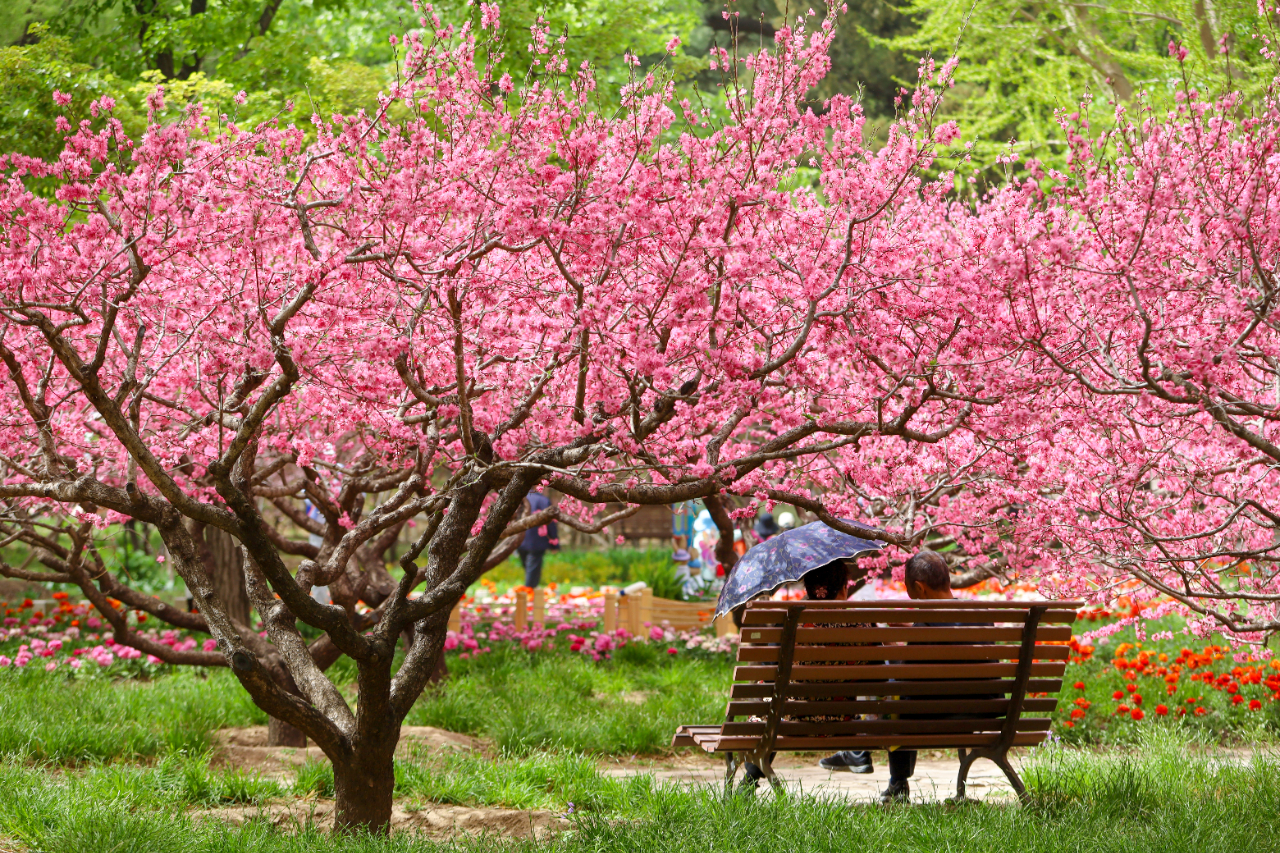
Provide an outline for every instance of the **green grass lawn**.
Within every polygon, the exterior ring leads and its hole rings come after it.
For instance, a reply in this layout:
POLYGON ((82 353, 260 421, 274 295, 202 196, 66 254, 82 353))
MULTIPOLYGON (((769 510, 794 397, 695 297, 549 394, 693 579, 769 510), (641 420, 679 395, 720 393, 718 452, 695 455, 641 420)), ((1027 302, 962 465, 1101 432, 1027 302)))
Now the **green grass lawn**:
POLYGON ((207 673, 185 670, 153 680, 115 680, 103 677, 67 678, 32 667, 28 669, 0 669, 0 755, 59 762, 149 758, 180 751, 203 752, 211 745, 210 733, 224 727, 265 724, 266 719, 227 671, 215 670, 207 673))
POLYGON ((658 645, 629 645, 618 651, 610 662, 599 664, 577 653, 530 653, 521 648, 504 645, 485 655, 465 660, 451 657, 449 683, 420 699, 405 721, 410 724, 429 725, 488 738, 502 751, 519 754, 549 748, 596 754, 643 754, 665 751, 677 724, 722 720, 733 664, 724 656, 669 655, 658 645))
MULTIPOLYGON (((532 652, 516 644, 499 643, 487 654, 466 658, 449 655, 450 678, 422 696, 405 721, 411 725, 429 725, 489 739, 499 751, 518 756, 545 749, 600 756, 665 753, 676 725, 721 722, 734 664, 727 656, 684 650, 670 656, 663 644, 631 644, 616 651, 611 660, 597 662, 563 648, 532 652)), ((92 668, 48 673, 35 666, 0 669, 0 753, 56 762, 151 758, 177 751, 200 752, 209 747, 209 733, 221 727, 261 724, 266 720, 226 671, 161 670, 153 679, 118 678, 92 668)), ((1228 654, 1194 670, 1185 670, 1172 695, 1158 672, 1135 673, 1127 680, 1115 666, 1115 650, 1136 642, 1130 627, 1099 647, 1091 660, 1068 667, 1053 731, 1078 746, 1132 746, 1153 730, 1170 732, 1184 742, 1227 745, 1276 741, 1280 736, 1280 702, 1273 701, 1266 684, 1244 684, 1233 694, 1218 680, 1211 686, 1190 676, 1211 671, 1226 677, 1236 665, 1228 654), (1063 726, 1081 699, 1089 705, 1071 728, 1063 726), (1118 711, 1120 706, 1144 709, 1142 720, 1118 711), (1162 703, 1168 715, 1156 713, 1162 703)), ((1144 643, 1154 664, 1171 665, 1186 638, 1144 643)), ((330 672, 350 693, 355 668, 344 658, 330 672)), ((1124 657, 1135 660, 1140 651, 1131 648, 1124 657)))
POLYGON ((317 832, 285 833, 257 820, 239 828, 191 817, 189 809, 219 803, 257 803, 293 796, 316 778, 306 767, 292 786, 209 771, 197 758, 170 758, 146 768, 123 765, 89 767, 59 772, 21 762, 0 762, 0 836, 19 849, 52 853, 186 851, 390 851, 447 848, 459 850, 560 850, 570 853, 694 850, 721 851, 965 851, 1003 853, 1010 851, 1183 851, 1205 853, 1272 850, 1280 832, 1280 759, 1260 753, 1249 763, 1235 764, 1191 757, 1175 739, 1153 736, 1138 753, 1104 755, 1063 749, 1038 750, 1024 773, 1032 796, 1027 804, 922 805, 886 808, 790 792, 780 797, 726 797, 718 790, 656 785, 648 776, 619 781, 602 777, 591 762, 570 756, 531 755, 514 760, 451 759, 447 767, 433 761, 403 763, 397 775, 401 795, 438 801, 549 807, 564 811, 573 803, 572 829, 548 842, 520 842, 489 838, 461 838, 443 846, 405 835, 387 840, 329 837, 317 832))

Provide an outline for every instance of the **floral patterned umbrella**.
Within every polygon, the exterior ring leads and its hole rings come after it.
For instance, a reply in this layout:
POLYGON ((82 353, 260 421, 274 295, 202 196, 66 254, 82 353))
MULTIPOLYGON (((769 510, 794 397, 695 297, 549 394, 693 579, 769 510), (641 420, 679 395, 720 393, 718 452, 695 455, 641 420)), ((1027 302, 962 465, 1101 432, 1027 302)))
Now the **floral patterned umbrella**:
MULTIPOLYGON (((880 549, 883 542, 861 538, 840 532, 822 522, 814 522, 777 535, 750 549, 733 568, 720 594, 716 612, 716 617, 761 594, 771 592, 783 584, 796 581, 812 570, 837 560, 880 549)), ((857 522, 848 521, 849 524, 865 527, 857 522)))

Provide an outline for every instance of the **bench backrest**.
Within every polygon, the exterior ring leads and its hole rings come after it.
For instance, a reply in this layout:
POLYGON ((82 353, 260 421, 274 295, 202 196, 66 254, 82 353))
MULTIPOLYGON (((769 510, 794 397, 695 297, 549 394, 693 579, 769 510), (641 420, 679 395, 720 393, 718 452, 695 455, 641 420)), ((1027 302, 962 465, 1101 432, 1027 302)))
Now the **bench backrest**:
POLYGON ((1060 688, 1079 602, 985 602, 949 601, 753 602, 745 609, 738 660, 720 748, 804 750, 894 746, 932 748, 1032 745, 1047 738, 1049 718, 1023 714, 1052 712, 1055 698, 1027 698, 1027 694, 1055 694, 1060 688))

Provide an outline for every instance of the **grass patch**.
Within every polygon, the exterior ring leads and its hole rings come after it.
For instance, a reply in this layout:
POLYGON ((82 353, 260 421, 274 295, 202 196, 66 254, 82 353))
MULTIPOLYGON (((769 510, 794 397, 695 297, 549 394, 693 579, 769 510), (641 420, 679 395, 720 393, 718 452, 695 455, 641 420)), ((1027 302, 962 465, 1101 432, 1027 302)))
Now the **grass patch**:
MULTIPOLYGON (((538 755, 489 763, 476 757, 452 756, 427 766, 410 761, 399 771, 402 792, 439 800, 557 808, 575 802, 574 830, 546 843, 464 838, 443 846, 406 835, 388 840, 331 837, 311 831, 288 835, 258 821, 239 828, 192 820, 184 811, 188 802, 208 802, 205 785, 222 786, 196 758, 172 758, 151 768, 100 767, 54 775, 41 768, 12 762, 0 763, 0 834, 32 849, 54 853, 90 850, 135 851, 304 851, 308 853, 453 849, 559 850, 565 853, 704 850, 762 853, 801 851, 961 851, 977 853, 1091 851, 1146 853, 1151 850, 1211 853, 1268 848, 1265 839, 1280 837, 1280 759, 1261 753, 1245 765, 1192 757, 1178 744, 1154 736, 1139 753, 1112 756, 1058 749, 1039 751, 1025 774, 1032 797, 1028 805, 974 804, 957 808, 938 804, 883 808, 793 792, 778 798, 723 797, 716 788, 693 790, 653 784, 649 778, 618 780, 603 778, 581 757, 538 755)), ((217 802, 236 801, 233 784, 214 797, 217 802)), ((282 795, 281 785, 270 791, 264 785, 254 797, 282 795)))
POLYGON ((657 646, 638 644, 622 648, 609 663, 600 664, 571 653, 531 653, 516 647, 497 647, 492 653, 468 660, 450 658, 450 678, 438 690, 424 694, 407 717, 407 724, 436 726, 447 730, 490 738, 500 749, 518 756, 546 748, 594 754, 652 754, 666 751, 676 725, 722 719, 733 666, 731 660, 684 655, 670 656, 657 646))
POLYGON ((0 753, 26 759, 66 762, 155 757, 175 752, 204 753, 211 745, 210 733, 220 728, 266 723, 266 715, 254 706, 248 696, 227 672, 215 671, 204 674, 186 670, 152 681, 127 680, 116 682, 105 678, 73 679, 52 676, 33 667, 23 670, 14 668, 0 669, 0 753))
POLYGON ((507 808, 590 811, 606 814, 624 814, 630 810, 630 804, 643 801, 654 793, 652 776, 612 777, 602 775, 590 757, 569 753, 537 753, 521 758, 506 758, 496 761, 473 754, 444 753, 436 755, 416 756, 414 761, 396 763, 396 788, 398 796, 407 796, 428 802, 474 806, 498 806, 507 808))
MULTIPOLYGON (((639 549, 635 548, 611 548, 603 550, 572 550, 550 551, 545 554, 542 578, 544 584, 553 583, 566 588, 577 585, 596 587, 607 584, 624 585, 642 579, 664 597, 676 597, 680 585, 675 580, 671 549, 664 548, 639 549)), ((524 572, 518 556, 514 556, 485 574, 485 579, 495 584, 499 590, 505 591, 524 582, 524 572)), ((473 593, 479 586, 471 588, 473 593)))

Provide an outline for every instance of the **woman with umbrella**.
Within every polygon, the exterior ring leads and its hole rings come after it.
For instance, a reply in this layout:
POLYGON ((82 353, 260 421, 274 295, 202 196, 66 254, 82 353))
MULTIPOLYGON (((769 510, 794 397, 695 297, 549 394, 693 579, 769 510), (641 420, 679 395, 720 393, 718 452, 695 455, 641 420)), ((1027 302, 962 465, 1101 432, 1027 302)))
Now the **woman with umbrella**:
MULTIPOLYGON (((819 521, 781 533, 750 550, 733 568, 718 601, 716 616, 732 611, 735 623, 741 623, 741 611, 749 600, 774 591, 784 584, 799 580, 804 583, 807 598, 811 600, 837 600, 846 598, 851 578, 860 586, 866 581, 865 572, 858 572, 854 558, 861 554, 878 551, 882 543, 842 533, 819 521)), ((858 773, 872 773, 871 757, 865 752, 845 752, 831 758, 842 758, 840 769, 858 773)), ((746 763, 743 786, 754 789, 764 774, 753 763, 746 763)), ((866 627, 852 623, 829 627, 866 627)), ((826 718, 806 718, 805 721, 821 721, 826 718)))
MULTIPOLYGON (((734 566, 725 582, 717 602, 716 617, 732 611, 736 623, 740 622, 741 608, 750 600, 775 591, 785 584, 798 582, 809 572, 832 563, 879 550, 884 543, 843 533, 821 522, 815 522, 777 534, 750 549, 734 566)), ((874 532, 874 529, 853 521, 844 520, 848 524, 874 532)))

